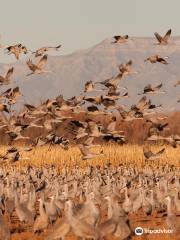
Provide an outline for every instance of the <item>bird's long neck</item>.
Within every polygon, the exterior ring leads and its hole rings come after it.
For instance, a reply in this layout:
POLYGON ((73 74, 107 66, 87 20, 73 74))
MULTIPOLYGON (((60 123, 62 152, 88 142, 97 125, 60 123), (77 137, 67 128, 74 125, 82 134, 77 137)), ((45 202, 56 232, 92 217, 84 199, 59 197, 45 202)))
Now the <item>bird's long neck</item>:
POLYGON ((42 216, 46 215, 45 206, 44 207, 44 202, 41 198, 40 200, 40 203, 39 208, 40 216, 42 216))
POLYGON ((167 205, 167 212, 168 216, 169 216, 173 215, 172 208, 172 204, 171 199, 169 199, 167 205))
POLYGON ((128 195, 127 186, 125 189, 125 200, 128 200, 129 199, 128 195))
POLYGON ((150 194, 150 196, 151 204, 154 205, 154 194, 153 189, 150 194))
POLYGON ((67 217, 69 222, 72 223, 74 218, 73 217, 74 213, 73 215, 73 209, 72 202, 68 202, 70 203, 67 205, 67 217))
POLYGON ((113 213, 112 202, 111 197, 108 201, 108 211, 107 216, 108 214, 108 219, 112 218, 113 213))
POLYGON ((54 204, 54 197, 52 197, 50 204, 51 208, 54 204))
POLYGON ((19 199, 16 191, 15 194, 15 206, 19 206, 20 202, 19 201, 19 199))

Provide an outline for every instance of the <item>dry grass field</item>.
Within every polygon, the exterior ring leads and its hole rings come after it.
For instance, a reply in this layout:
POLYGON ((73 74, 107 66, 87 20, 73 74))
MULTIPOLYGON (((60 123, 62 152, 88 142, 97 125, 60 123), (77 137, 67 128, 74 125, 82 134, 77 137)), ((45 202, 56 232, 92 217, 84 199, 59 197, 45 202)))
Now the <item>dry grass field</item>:
MULTIPOLYGON (((105 155, 96 157, 91 160, 82 160, 80 152, 78 147, 72 147, 68 150, 65 150, 60 147, 54 147, 44 146, 36 148, 29 152, 25 152, 21 155, 22 159, 17 162, 13 164, 19 169, 23 168, 25 166, 31 165, 42 168, 42 166, 55 165, 57 169, 61 170, 64 166, 70 169, 75 166, 84 167, 90 164, 94 166, 99 165, 101 166, 107 163, 112 163, 113 165, 117 165, 121 164, 129 166, 127 165, 133 164, 139 167, 143 167, 145 163, 143 152, 143 146, 135 145, 125 145, 121 146, 114 144, 110 144, 108 145, 102 145, 101 147, 95 148, 91 151, 97 152, 101 150, 105 155)), ((151 162, 154 166, 160 165, 164 165, 168 164, 176 166, 180 166, 180 148, 173 148, 169 146, 165 146, 166 149, 165 152, 160 159, 152 161, 151 162)), ((151 150, 155 152, 163 148, 162 146, 157 146, 149 146, 151 150)), ((7 147, 0 147, 0 154, 6 153, 7 147)), ((10 167, 7 161, 2 161, 3 164, 0 166, 10 167)))

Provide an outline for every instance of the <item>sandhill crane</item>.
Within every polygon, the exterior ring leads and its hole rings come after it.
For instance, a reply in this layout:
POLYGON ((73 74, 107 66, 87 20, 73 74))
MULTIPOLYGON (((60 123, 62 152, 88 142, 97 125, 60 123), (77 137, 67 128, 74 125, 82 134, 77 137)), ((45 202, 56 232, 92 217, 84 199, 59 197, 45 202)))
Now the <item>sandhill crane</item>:
POLYGON ((20 202, 16 192, 15 193, 15 207, 16 213, 20 221, 23 222, 32 224, 34 222, 34 218, 33 214, 27 207, 25 203, 22 203, 20 202))
POLYGON ((9 113, 9 110, 7 105, 5 104, 0 103, 0 112, 5 112, 9 113))
POLYGON ((151 123, 151 125, 149 131, 151 133, 156 133, 156 134, 163 131, 165 129, 169 129, 167 128, 169 124, 166 122, 167 123, 163 123, 155 122, 149 119, 148 119, 145 121, 151 123))
POLYGON ((36 110, 36 107, 32 105, 28 104, 24 104, 24 107, 28 109, 27 110, 31 112, 32 111, 36 110))
POLYGON ((175 191, 174 204, 177 212, 180 212, 180 202, 179 195, 179 191, 177 188, 175 191))
POLYGON ((1 76, 0 74, 0 85, 6 85, 10 83, 10 79, 14 71, 14 70, 13 66, 12 68, 10 68, 7 72, 5 76, 1 76))
POLYGON ((86 196, 86 201, 82 204, 81 205, 79 209, 75 210, 75 214, 78 219, 86 222, 92 226, 96 227, 98 224, 100 220, 100 212, 99 208, 95 205, 94 201, 95 199, 95 195, 93 191, 86 196))
POLYGON ((87 97, 89 96, 84 96, 83 100, 93 103, 98 105, 101 104, 102 100, 102 96, 100 95, 96 95, 98 96, 92 97, 94 96, 90 97, 91 96, 87 97))
POLYGON ((20 91, 19 87, 14 87, 16 88, 10 88, 5 91, 2 95, 2 96, 8 100, 8 104, 11 105, 15 104, 17 102, 17 98, 21 97, 22 95, 21 91, 20 91))
MULTIPOLYGON (((5 154, 0 156, 0 159, 7 160, 12 163, 18 161, 20 159, 22 159, 20 155, 20 152, 28 152, 32 150, 32 148, 24 148, 20 149, 19 147, 19 149, 15 147, 12 147, 8 149, 7 150, 5 154)), ((25 159, 27 158, 22 158, 25 159)))
POLYGON ((176 87, 180 85, 180 80, 178 80, 174 85, 174 87, 176 87))
POLYGON ((119 96, 120 94, 120 92, 117 92, 117 88, 113 86, 111 86, 108 88, 108 92, 107 95, 110 96, 119 96))
POLYGON ((21 44, 16 44, 14 45, 9 46, 5 49, 7 50, 9 54, 14 54, 17 60, 19 60, 21 54, 24 53, 22 54, 27 54, 28 52, 27 48, 21 44))
POLYGON ((35 54, 35 57, 39 57, 42 56, 47 52, 51 50, 53 50, 58 51, 61 47, 63 45, 59 45, 55 47, 48 46, 50 47, 42 47, 38 49, 34 52, 32 53, 35 54))
POLYGON ((131 212, 133 207, 133 203, 131 199, 129 198, 128 193, 127 187, 125 187, 125 200, 122 205, 122 207, 126 213, 127 213, 131 212))
POLYGON ((80 150, 82 155, 83 155, 82 159, 85 160, 95 158, 95 157, 104 155, 103 152, 98 153, 94 153, 90 152, 88 147, 82 144, 79 144, 78 146, 80 150))
POLYGON ((79 139, 84 137, 88 135, 88 133, 87 133, 85 128, 80 127, 79 129, 78 127, 77 133, 75 139, 79 139))
POLYGON ((107 235, 111 234, 121 240, 126 239, 131 235, 131 231, 127 223, 126 224, 126 219, 124 215, 122 217, 121 214, 120 207, 116 200, 112 200, 110 197, 106 197, 106 198, 108 201, 108 212, 109 210, 108 216, 108 220, 107 220, 99 225, 99 229, 101 238, 106 236, 107 235))
POLYGON ((166 148, 164 148, 159 151, 155 153, 154 153, 150 150, 145 150, 147 149, 143 148, 143 152, 146 159, 147 160, 152 160, 160 158, 163 153, 164 153, 165 149, 166 148))
POLYGON ((27 75, 28 76, 34 74, 39 74, 47 72, 51 72, 43 69, 47 62, 47 57, 48 59, 47 55, 44 55, 39 61, 37 64, 34 64, 30 58, 27 62, 26 62, 29 68, 32 72, 27 75))
POLYGON ((91 105, 87 107, 87 111, 88 111, 95 114, 95 113, 99 114, 99 108, 98 107, 94 105, 91 105))
POLYGON ((72 228, 72 230, 76 236, 84 238, 90 238, 95 240, 99 239, 99 233, 98 229, 97 229, 89 224, 85 221, 79 220, 73 212, 73 207, 71 199, 66 202, 67 212, 67 218, 69 223, 72 228))
POLYGON ((165 198, 167 202, 167 216, 166 220, 168 228, 172 230, 173 232, 173 234, 178 235, 180 232, 180 222, 179 222, 177 217, 176 216, 172 211, 172 201, 170 196, 168 196, 165 198))
POLYGON ((151 84, 146 85, 144 88, 143 93, 139 93, 138 95, 150 93, 153 94, 166 93, 165 91, 159 91, 162 87, 163 85, 161 84, 163 83, 159 84, 158 85, 154 87, 153 88, 151 84))
POLYGON ((89 136, 87 138, 83 143, 86 148, 97 147, 101 146, 98 144, 93 144, 94 138, 95 137, 89 136))
POLYGON ((56 223, 56 225, 55 225, 50 233, 46 239, 47 240, 55 240, 59 239, 64 240, 65 236, 70 232, 71 228, 70 224, 69 224, 67 219, 65 218, 64 218, 59 222, 61 223, 56 223))
POLYGON ((90 132, 89 136, 94 137, 99 137, 103 135, 103 133, 101 133, 99 126, 93 121, 88 121, 88 127, 90 131, 90 132))
POLYGON ((124 64, 120 64, 119 67, 120 74, 121 72, 123 76, 126 75, 130 74, 131 73, 133 72, 131 70, 132 66, 132 62, 133 64, 132 60, 129 60, 128 62, 124 64))
POLYGON ((171 135, 173 136, 165 137, 164 136, 163 140, 171 145, 172 147, 177 148, 178 145, 180 145, 180 136, 176 135, 171 135))
POLYGON ((124 43, 128 41, 129 37, 128 35, 120 36, 122 35, 116 35, 112 37, 115 39, 113 43, 124 43))
POLYGON ((96 82, 95 84, 101 84, 108 88, 111 87, 117 88, 119 83, 123 76, 123 75, 121 72, 119 73, 114 77, 109 78, 100 82, 96 82))
POLYGON ((152 63, 157 63, 158 62, 166 65, 167 64, 169 63, 167 62, 166 59, 167 58, 169 57, 163 57, 165 58, 158 56, 160 55, 154 55, 149 57, 144 61, 148 61, 152 63))
POLYGON ((34 219, 36 215, 35 202, 36 204, 36 196, 34 187, 31 187, 31 189, 28 195, 28 200, 27 205, 28 211, 29 209, 31 213, 32 211, 33 217, 34 219))
POLYGON ((10 240, 10 230, 8 226, 4 220, 3 216, 1 212, 1 208, 0 210, 0 239, 6 240, 10 240))
POLYGON ((163 45, 167 45, 169 41, 171 34, 172 30, 170 29, 169 29, 166 34, 162 37, 161 35, 156 32, 154 34, 157 40, 158 40, 158 44, 163 45))
POLYGON ((51 224, 55 221, 56 221, 57 217, 60 216, 61 212, 61 210, 59 209, 55 203, 55 197, 53 196, 51 196, 51 200, 50 202, 46 202, 44 201, 45 210, 51 224))
POLYGON ((84 92, 90 92, 94 90, 94 85, 95 85, 93 81, 89 81, 85 83, 84 92))
POLYGON ((43 199, 40 198, 39 201, 40 205, 39 203, 39 212, 40 214, 36 219, 34 223, 33 228, 34 233, 43 231, 43 230, 47 228, 49 224, 49 219, 45 209, 45 207, 43 199))
POLYGON ((10 161, 11 162, 15 162, 19 160, 20 156, 19 152, 17 148, 11 147, 13 148, 8 149, 6 153, 2 156, 0 156, 1 159, 10 161))

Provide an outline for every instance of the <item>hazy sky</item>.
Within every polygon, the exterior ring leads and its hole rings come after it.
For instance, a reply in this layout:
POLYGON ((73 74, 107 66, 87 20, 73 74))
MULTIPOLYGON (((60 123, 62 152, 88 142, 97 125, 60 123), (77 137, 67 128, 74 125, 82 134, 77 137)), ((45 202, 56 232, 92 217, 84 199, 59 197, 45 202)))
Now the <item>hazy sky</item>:
MULTIPOLYGON (((180 0, 92 0, 8 0, 0 0, 0 25, 1 43, 13 44, 19 42, 24 43, 30 49, 34 49, 44 45, 56 45, 62 42, 63 46, 60 54, 67 54, 79 49, 91 47, 106 38, 118 34, 128 34, 131 36, 153 36, 154 30, 162 34, 171 27, 173 30, 173 35, 180 35, 179 18, 180 4, 180 0)), ((8 61, 0 54, 0 62, 8 61)), ((15 58, 8 57, 8 60, 13 59, 15 58)))

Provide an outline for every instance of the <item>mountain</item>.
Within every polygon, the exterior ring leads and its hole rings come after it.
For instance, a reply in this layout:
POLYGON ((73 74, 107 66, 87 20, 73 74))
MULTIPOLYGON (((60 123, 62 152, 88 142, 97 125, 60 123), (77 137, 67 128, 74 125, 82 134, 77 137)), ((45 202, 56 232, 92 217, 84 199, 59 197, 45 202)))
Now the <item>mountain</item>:
MULTIPOLYGON (((24 96, 22 97, 21 103, 27 102, 31 104, 38 104, 42 101, 56 96, 62 93, 65 98, 80 94, 83 90, 85 82, 90 80, 97 81, 101 81, 111 77, 118 72, 118 66, 120 63, 124 63, 131 59, 133 62, 133 70, 138 72, 138 74, 134 74, 124 77, 119 85, 128 87, 130 98, 122 101, 123 103, 132 104, 139 99, 138 93, 142 92, 144 86, 151 82, 152 86, 163 82, 163 86, 162 90, 166 91, 166 94, 161 94, 153 97, 153 104, 154 103, 163 104, 164 108, 171 111, 180 109, 180 104, 176 102, 180 97, 180 86, 175 88, 174 85, 180 78, 180 37, 171 38, 170 44, 166 46, 157 45, 155 38, 132 38, 126 43, 120 44, 112 44, 112 39, 107 39, 87 50, 81 50, 65 56, 49 56, 46 69, 52 70, 52 73, 47 73, 26 77, 26 74, 30 72, 25 63, 25 59, 10 65, 15 67, 15 73, 13 77, 13 82, 10 86, 1 87, 1 91, 5 90, 10 87, 19 86, 24 96), (163 57, 168 56, 169 65, 164 65, 159 63, 153 64, 143 61, 149 56, 153 55, 158 54, 163 57)), ((9 68, 9 64, 0 64, 0 73, 4 73, 9 68)))

